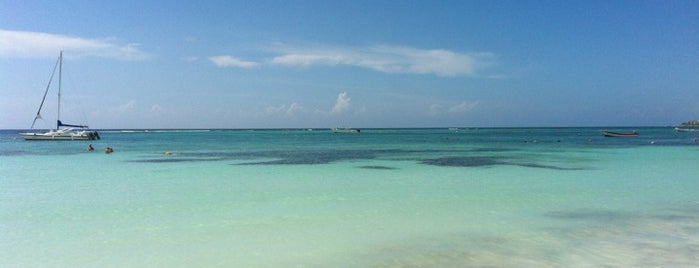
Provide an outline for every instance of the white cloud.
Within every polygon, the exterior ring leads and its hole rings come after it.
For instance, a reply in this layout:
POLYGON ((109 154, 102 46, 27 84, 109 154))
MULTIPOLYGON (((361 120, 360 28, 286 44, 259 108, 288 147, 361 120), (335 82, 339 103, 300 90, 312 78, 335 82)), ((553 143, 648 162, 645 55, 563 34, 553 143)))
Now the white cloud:
POLYGON ((430 105, 429 112, 432 115, 436 115, 448 113, 455 114, 467 112, 472 110, 479 105, 479 101, 463 101, 460 103, 456 104, 446 107, 441 104, 434 104, 430 105))
POLYGON ((56 56, 60 50, 66 50, 72 56, 90 56, 124 60, 143 60, 151 57, 148 53, 144 52, 139 49, 139 44, 134 43, 123 45, 118 44, 110 39, 92 39, 38 32, 16 31, 0 30, 0 57, 9 58, 52 58, 56 56))
POLYGON ((335 104, 331 112, 331 114, 339 114, 347 110, 351 105, 351 99, 346 92, 341 92, 338 96, 335 104))
POLYGON ((244 61, 228 55, 219 55, 221 56, 217 56, 209 57, 209 60, 219 67, 229 67, 250 68, 257 67, 259 64, 255 62, 248 61, 244 61))
POLYGON ((293 66, 294 65, 304 66, 317 65, 338 65, 342 64, 349 65, 355 65, 352 58, 341 54, 331 54, 290 54, 274 57, 271 62, 272 64, 293 66))
POLYGON ((435 115, 443 113, 444 109, 444 107, 442 105, 438 104, 432 104, 430 107, 430 113, 431 115, 435 115))
POLYGON ((287 105, 274 106, 270 106, 266 108, 267 115, 282 114, 288 116, 292 116, 298 111, 303 109, 303 107, 297 103, 293 101, 287 108, 287 105))
POLYGON ((356 47, 332 47, 306 46, 302 47, 278 46, 274 48, 280 54, 268 60, 259 62, 243 61, 235 57, 226 55, 216 56, 208 58, 218 67, 233 67, 250 68, 263 65, 286 66, 290 67, 299 66, 303 67, 316 66, 351 66, 369 69, 380 72, 398 74, 429 74, 447 77, 498 77, 497 75, 483 74, 483 70, 496 64, 497 55, 489 52, 465 53, 459 53, 442 49, 422 49, 399 46, 387 46, 356 47))
POLYGON ((136 101, 134 100, 129 100, 128 102, 120 105, 112 109, 112 112, 117 113, 122 113, 133 112, 136 107, 136 101))
POLYGON ((458 76, 478 77, 481 70, 495 64, 496 55, 488 52, 474 53, 459 53, 441 49, 435 49, 429 50, 396 46, 374 46, 365 48, 333 48, 287 49, 284 55, 275 57, 271 60, 271 64, 289 66, 301 66, 324 65, 332 66, 339 65, 345 65, 366 68, 385 73, 430 74, 453 77, 458 76))
POLYGON ((293 103, 292 103, 286 111, 286 114, 290 116, 294 114, 297 111, 302 109, 304 108, 297 103, 295 102, 293 103))
POLYGON ((464 101, 460 103, 449 108, 448 111, 451 113, 462 113, 473 109, 480 103, 477 101, 470 102, 468 101, 464 101))

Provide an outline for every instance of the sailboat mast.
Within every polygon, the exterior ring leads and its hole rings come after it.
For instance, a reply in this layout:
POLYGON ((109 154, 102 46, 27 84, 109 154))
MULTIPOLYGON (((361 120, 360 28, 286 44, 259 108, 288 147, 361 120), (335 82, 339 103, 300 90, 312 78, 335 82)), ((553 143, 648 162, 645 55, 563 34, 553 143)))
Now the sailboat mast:
POLYGON ((61 89, 62 71, 62 58, 63 52, 61 49, 59 57, 59 75, 58 92, 58 96, 57 115, 56 130, 60 129, 59 128, 60 116, 61 93, 61 89))

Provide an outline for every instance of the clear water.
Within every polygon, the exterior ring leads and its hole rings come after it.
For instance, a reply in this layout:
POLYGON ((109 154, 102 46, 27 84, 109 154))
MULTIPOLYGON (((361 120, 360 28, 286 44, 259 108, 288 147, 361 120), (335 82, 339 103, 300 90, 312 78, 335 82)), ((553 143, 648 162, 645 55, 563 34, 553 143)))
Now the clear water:
POLYGON ((102 140, 89 142, 25 142, 13 131, 0 131, 0 267, 293 267, 699 267, 699 144, 694 143, 698 133, 676 133, 668 128, 637 128, 640 138, 604 138, 593 128, 508 129, 408 129, 364 130, 359 134, 335 134, 327 130, 225 130, 197 131, 101 132, 102 140), (114 147, 114 154, 103 154, 106 146, 114 147), (88 143, 97 149, 87 153, 88 143))

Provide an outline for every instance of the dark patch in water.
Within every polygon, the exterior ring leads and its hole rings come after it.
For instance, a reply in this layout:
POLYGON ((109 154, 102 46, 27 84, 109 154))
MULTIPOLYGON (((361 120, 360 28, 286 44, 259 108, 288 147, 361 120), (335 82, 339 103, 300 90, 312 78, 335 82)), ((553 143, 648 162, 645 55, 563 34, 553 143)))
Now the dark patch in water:
POLYGON ((365 159, 372 159, 376 157, 376 151, 368 150, 341 150, 339 151, 284 151, 262 152, 258 152, 257 157, 262 158, 280 158, 276 160, 257 162, 234 164, 237 165, 301 165, 326 164, 339 161, 365 159))
POLYGON ((432 159, 428 159, 422 160, 422 163, 425 164, 437 166, 466 167, 481 167, 486 166, 501 165, 506 163, 501 161, 499 157, 483 156, 470 156, 466 157, 447 157, 432 159))
POLYGON ((325 164, 337 161, 359 159, 371 159, 375 158, 378 151, 364 150, 341 150, 337 151, 265 151, 243 152, 211 152, 189 153, 180 153, 180 157, 170 157, 134 160, 129 162, 159 163, 192 162, 234 160, 274 159, 262 161, 236 164, 234 165, 289 165, 312 164, 325 164))
POLYGON ((555 219, 581 221, 604 222, 632 221, 647 220, 653 220, 665 222, 695 222, 699 215, 697 215, 695 211, 686 208, 681 210, 668 210, 649 213, 637 213, 620 211, 604 210, 583 209, 568 211, 552 211, 544 214, 544 216, 555 219))
POLYGON ((0 151, 0 156, 18 156, 28 154, 28 152, 20 150, 10 150, 8 151, 0 151))
POLYGON ((574 211, 554 211, 546 213, 545 216, 547 217, 564 220, 573 220, 578 221, 582 220, 587 221, 604 222, 623 221, 628 220, 635 217, 633 215, 626 213, 619 212, 607 210, 578 210, 574 211))
POLYGON ((216 158, 171 158, 167 157, 169 158, 154 158, 150 159, 132 160, 131 160, 127 162, 142 163, 172 163, 191 162, 195 162, 216 161, 220 161, 224 159, 216 158))
POLYGON ((677 214, 660 214, 662 215, 657 215, 653 217, 660 220, 669 221, 675 221, 692 220, 696 218, 696 216, 685 215, 677 214))
POLYGON ((384 170, 395 170, 396 168, 385 166, 361 166, 358 168, 367 169, 384 170))
POLYGON ((535 168, 539 168, 557 170, 581 170, 581 168, 569 168, 554 166, 529 163, 520 163, 508 161, 509 157, 483 156, 466 156, 464 157, 447 157, 431 159, 425 159, 421 161, 424 164, 437 166, 458 167, 485 167, 499 165, 505 165, 535 168))
POLYGON ((517 149, 509 148, 476 148, 478 149, 473 149, 472 152, 505 152, 518 151, 517 149))
POLYGON ((561 167, 546 165, 537 164, 529 163, 507 163, 507 164, 519 166, 524 167, 537 168, 541 168, 557 170, 583 170, 583 168, 569 168, 561 167))
MULTIPOLYGON (((557 170, 577 170, 577 169, 529 163, 520 163, 509 161, 512 157, 492 156, 458 156, 426 159, 410 157, 411 154, 438 153, 463 153, 474 152, 470 150, 430 150, 369 149, 365 150, 330 150, 264 151, 218 152, 198 152, 180 153, 176 156, 134 160, 128 162, 157 163, 200 162, 208 161, 245 160, 245 163, 237 163, 232 165, 310 165, 325 164, 342 161, 375 159, 379 157, 390 157, 401 156, 401 160, 419 161, 424 164, 437 166, 460 167, 483 167, 499 165, 509 165, 534 168, 543 168, 557 170)), ((476 150, 480 152, 498 152, 510 151, 514 149, 498 148, 482 148, 476 150)), ((367 166, 360 168, 375 169, 391 169, 390 167, 376 166, 367 166)))

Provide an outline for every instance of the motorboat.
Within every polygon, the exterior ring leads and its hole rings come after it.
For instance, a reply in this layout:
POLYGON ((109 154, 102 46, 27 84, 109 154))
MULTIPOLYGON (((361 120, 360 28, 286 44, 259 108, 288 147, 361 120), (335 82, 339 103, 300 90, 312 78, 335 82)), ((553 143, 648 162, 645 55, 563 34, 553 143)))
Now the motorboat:
POLYGON ((675 131, 680 132, 699 132, 699 120, 690 120, 692 121, 685 122, 681 124, 681 125, 674 128, 675 131))
POLYGON ((606 137, 635 137, 639 136, 639 133, 635 131, 629 132, 618 132, 612 131, 602 130, 602 134, 606 137))
POLYGON ((335 133, 360 133, 361 131, 360 129, 354 128, 346 128, 342 127, 344 128, 332 128, 332 131, 335 133))

